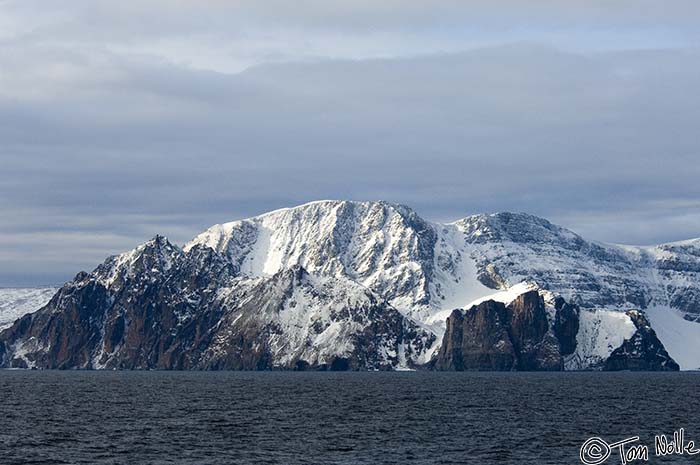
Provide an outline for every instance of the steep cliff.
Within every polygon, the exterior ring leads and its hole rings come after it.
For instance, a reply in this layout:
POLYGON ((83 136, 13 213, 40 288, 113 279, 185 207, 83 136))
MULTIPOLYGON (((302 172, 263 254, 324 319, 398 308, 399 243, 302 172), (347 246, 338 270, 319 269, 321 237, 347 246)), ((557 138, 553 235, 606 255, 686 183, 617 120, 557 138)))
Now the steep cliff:
MULTIPOLYGON (((560 298, 556 299, 553 318, 548 317, 544 299, 538 291, 532 290, 519 295, 509 305, 489 299, 465 310, 454 310, 447 321, 447 328, 439 351, 431 362, 430 367, 438 370, 457 371, 478 370, 517 371, 558 371, 566 369, 565 361, 576 356, 580 309, 560 298), (548 322, 551 318, 554 322, 553 326, 548 322)), ((630 311, 625 315, 637 330, 624 340, 607 356, 589 360, 587 364, 570 367, 577 369, 669 371, 677 371, 679 367, 668 354, 643 315, 637 311, 630 311)))

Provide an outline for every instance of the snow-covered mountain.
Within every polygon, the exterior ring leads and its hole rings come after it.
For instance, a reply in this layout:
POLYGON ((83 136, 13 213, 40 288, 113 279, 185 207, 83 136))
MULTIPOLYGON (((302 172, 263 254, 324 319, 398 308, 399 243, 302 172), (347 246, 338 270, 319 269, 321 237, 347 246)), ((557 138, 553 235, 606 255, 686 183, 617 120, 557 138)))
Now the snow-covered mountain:
MULTIPOLYGON (((546 306, 547 328, 536 335, 551 341, 565 309, 576 318, 570 329, 559 334, 561 366, 570 369, 602 368, 613 355, 618 362, 606 366, 648 366, 630 362, 632 340, 640 347, 658 345, 649 322, 670 353, 684 368, 700 368, 700 284, 700 240, 652 247, 632 247, 594 243, 540 218, 524 214, 503 213, 471 216, 447 225, 426 221, 408 207, 382 202, 320 201, 211 227, 180 249, 160 237, 107 261, 90 274, 82 273, 56 294, 45 310, 25 318, 2 334, 5 365, 36 366, 199 368, 251 368, 348 367, 362 370, 421 366, 437 356, 447 328, 452 336, 459 334, 447 319, 457 307, 466 312, 486 301, 502 302, 503 307, 481 309, 492 317, 504 311, 523 294, 536 290, 546 306), (73 340, 74 346, 58 347, 41 336, 68 326, 84 336, 73 340), (630 312, 633 308, 645 312, 647 318, 630 312), (558 298, 567 303, 555 307, 558 298)), ((509 338, 522 329, 508 320, 509 338)))
POLYGON ((684 368, 700 368, 700 327, 690 322, 700 318, 700 239, 650 247, 631 247, 587 241, 575 233, 532 215, 517 213, 477 214, 448 224, 432 223, 422 219, 408 207, 380 202, 320 201, 293 208, 277 210, 257 217, 214 226, 185 244, 185 250, 197 244, 206 245, 228 256, 244 276, 264 276, 295 264, 301 265, 313 273, 347 277, 373 290, 406 315, 441 336, 446 318, 452 309, 469 307, 485 295, 526 282, 561 296, 585 309, 623 312, 630 309, 645 309, 653 325, 662 331, 661 339, 684 368), (678 333, 694 338, 678 337, 678 333))
POLYGON ((0 330, 11 326, 17 319, 23 315, 37 310, 45 305, 56 292, 58 288, 48 287, 40 288, 0 288, 0 330))

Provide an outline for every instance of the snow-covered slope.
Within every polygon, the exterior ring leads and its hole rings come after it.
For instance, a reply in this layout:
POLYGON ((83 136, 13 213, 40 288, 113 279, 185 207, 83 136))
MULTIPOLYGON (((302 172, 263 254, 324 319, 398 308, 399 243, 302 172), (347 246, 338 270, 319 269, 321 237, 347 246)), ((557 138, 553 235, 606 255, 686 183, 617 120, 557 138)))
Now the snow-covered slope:
POLYGON ((435 254, 438 235, 434 226, 423 220, 414 212, 406 207, 378 202, 319 201, 295 208, 279 210, 253 218, 214 226, 184 246, 186 251, 196 244, 206 245, 229 257, 242 274, 250 276, 267 276, 294 265, 300 265, 313 274, 346 277, 369 288, 383 296, 393 305, 409 315, 426 316, 435 292, 442 291, 431 286, 435 263, 435 254))
POLYGON ((626 313, 606 310, 582 310, 579 315, 579 329, 576 340, 577 344, 575 352, 565 361, 565 368, 571 370, 584 369, 590 366, 595 366, 603 362, 616 349, 622 345, 625 340, 630 338, 635 333, 636 328, 632 320, 626 313))
POLYGON ((10 326, 17 319, 23 315, 37 310, 44 306, 56 292, 57 288, 0 288, 0 330, 10 326))
POLYGON ((269 277, 236 280, 229 289, 221 289, 222 305, 228 310, 217 326, 217 336, 209 348, 210 353, 225 352, 231 339, 253 327, 268 327, 255 342, 268 348, 273 359, 272 367, 293 367, 299 360, 311 366, 321 366, 338 357, 345 359, 362 358, 371 352, 372 360, 365 360, 359 367, 376 368, 389 367, 401 369, 428 362, 430 355, 429 348, 435 345, 435 337, 429 332, 418 327, 368 289, 346 278, 311 275, 297 264, 289 269, 281 270, 269 277))
POLYGON ((694 321, 692 322, 684 318, 682 313, 676 310, 665 307, 657 307, 653 306, 646 309, 646 313, 652 326, 670 354, 684 370, 700 370, 700 324, 694 321))
POLYGON ((476 261, 480 280, 492 286, 507 286, 526 280, 535 282, 542 288, 556 293, 585 307, 626 309, 631 308, 645 309, 650 306, 666 306, 680 310, 687 319, 697 319, 700 313, 700 239, 651 247, 620 246, 586 241, 578 235, 543 219, 524 214, 500 213, 492 215, 479 215, 466 218, 455 223, 464 231, 467 242, 474 245, 475 251, 473 257, 476 261))
POLYGON ((471 251, 458 228, 453 225, 438 225, 425 221, 407 207, 383 202, 320 201, 293 208, 279 210, 249 219, 213 226, 184 246, 185 251, 197 244, 208 246, 228 256, 242 274, 250 276, 266 276, 294 265, 300 265, 313 274, 347 277, 377 292, 405 314, 419 321, 427 321, 436 311, 458 307, 491 291, 477 280, 475 264, 470 257, 471 251))

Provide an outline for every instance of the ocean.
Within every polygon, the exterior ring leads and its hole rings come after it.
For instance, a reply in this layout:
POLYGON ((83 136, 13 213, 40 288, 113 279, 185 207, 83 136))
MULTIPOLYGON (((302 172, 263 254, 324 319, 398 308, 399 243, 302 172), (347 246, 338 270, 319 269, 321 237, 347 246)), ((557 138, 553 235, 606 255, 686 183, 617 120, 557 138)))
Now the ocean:
MULTIPOLYGON (((700 455, 674 454, 657 458, 654 448, 655 435, 671 436, 682 427, 686 441, 700 441, 700 373, 451 373, 417 372, 370 373, 342 372, 174 372, 20 371, 0 370, 0 464, 318 464, 322 465, 387 464, 581 464, 580 448, 590 437, 599 437, 608 444, 637 436, 636 444, 649 446, 649 463, 700 463, 700 455)), ((614 449, 605 463, 620 464, 619 449, 614 449)))

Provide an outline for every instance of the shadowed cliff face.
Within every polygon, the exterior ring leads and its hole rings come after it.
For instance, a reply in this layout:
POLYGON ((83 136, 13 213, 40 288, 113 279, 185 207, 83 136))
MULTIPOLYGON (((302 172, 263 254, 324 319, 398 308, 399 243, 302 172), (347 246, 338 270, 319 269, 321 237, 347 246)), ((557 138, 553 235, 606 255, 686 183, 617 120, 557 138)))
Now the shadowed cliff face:
POLYGON ((560 354, 558 342, 549 329, 544 301, 537 291, 530 291, 519 296, 507 307, 509 319, 510 335, 518 357, 517 370, 563 370, 563 362, 560 354))
POLYGON ((543 300, 537 291, 530 291, 520 296, 508 306, 496 301, 486 301, 465 311, 455 310, 448 319, 447 328, 440 351, 433 363, 435 368, 441 370, 563 370, 563 363, 556 337, 549 331, 546 312, 543 300))
POLYGON ((515 369, 517 365, 517 357, 508 331, 506 309, 502 303, 491 301, 486 301, 464 312, 460 310, 454 310, 448 319, 446 332, 438 355, 434 362, 434 367, 439 370, 489 370, 506 371, 515 369))
MULTIPOLYGON (((64 286, 41 311, 24 316, 0 335, 4 341, 8 352, 4 358, 3 366, 25 368, 32 366, 51 368, 73 368, 84 367, 91 357, 92 349, 99 339, 104 317, 102 310, 110 303, 106 289, 101 284, 93 282, 79 288, 71 286, 64 286), (27 353, 35 353, 33 362, 14 357, 17 353, 21 356, 27 353)), ((82 274, 75 278, 80 279, 82 274)))
POLYGON ((207 274, 216 271, 210 278, 217 277, 213 283, 222 282, 230 276, 226 263, 222 261, 220 269, 215 263, 216 259, 209 251, 199 250, 187 256, 161 236, 143 245, 128 261, 119 261, 119 257, 110 258, 91 274, 81 273, 71 282, 62 287, 46 306, 38 312, 25 316, 1 335, 9 349, 4 366, 50 368, 191 368, 194 364, 198 345, 206 343, 207 332, 201 327, 216 319, 218 310, 207 296, 207 274))
MULTIPOLYGON (((440 350, 430 364, 434 369, 451 371, 480 370, 558 371, 564 369, 564 358, 575 351, 579 309, 561 299, 556 299, 553 318, 554 324, 550 326, 544 301, 537 291, 530 291, 521 295, 508 305, 493 301, 485 301, 466 310, 454 310, 447 321, 447 328, 440 350)), ((642 314, 636 311, 627 312, 638 330, 606 359, 602 366, 593 368, 608 370, 679 370, 678 366, 670 357, 642 314)))
POLYGON ((560 351, 562 355, 568 355, 574 353, 577 343, 577 334, 579 330, 579 310, 577 306, 566 302, 563 298, 559 297, 555 299, 555 318, 553 330, 558 340, 560 347, 560 351))

